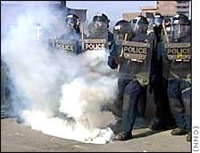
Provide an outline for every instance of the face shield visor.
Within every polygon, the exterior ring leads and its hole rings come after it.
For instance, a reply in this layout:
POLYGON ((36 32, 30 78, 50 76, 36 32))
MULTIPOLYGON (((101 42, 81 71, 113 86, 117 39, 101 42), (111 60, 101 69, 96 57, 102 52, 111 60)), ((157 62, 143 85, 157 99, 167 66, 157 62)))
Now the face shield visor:
POLYGON ((75 18, 71 17, 72 18, 67 18, 65 21, 67 27, 74 27, 72 28, 78 29, 79 25, 79 21, 75 18))
POLYGON ((91 22, 93 23, 89 24, 88 29, 89 35, 101 35, 107 33, 107 26, 104 22, 98 21, 94 21, 96 22, 91 22))
POLYGON ((184 37, 188 35, 190 35, 191 29, 190 30, 190 25, 186 24, 181 24, 180 25, 179 20, 174 20, 172 23, 171 30, 172 34, 172 38, 175 39, 183 38, 184 37))
POLYGON ((147 24, 138 18, 139 19, 132 20, 131 25, 132 29, 133 27, 133 32, 135 32, 146 33, 146 32, 148 28, 148 24, 147 24))
POLYGON ((119 29, 122 27, 118 26, 115 26, 114 30, 113 31, 114 39, 116 43, 122 43, 124 41, 130 41, 133 33, 132 34, 132 30, 131 27, 127 26, 128 27, 124 27, 124 29, 119 29))
POLYGON ((109 21, 106 17, 100 16, 96 16, 93 18, 93 22, 101 22, 106 24, 107 26, 109 21))
POLYGON ((93 21, 93 26, 95 31, 102 31, 103 29, 103 31, 107 29, 106 27, 106 23, 101 21, 95 21, 94 23, 93 21))

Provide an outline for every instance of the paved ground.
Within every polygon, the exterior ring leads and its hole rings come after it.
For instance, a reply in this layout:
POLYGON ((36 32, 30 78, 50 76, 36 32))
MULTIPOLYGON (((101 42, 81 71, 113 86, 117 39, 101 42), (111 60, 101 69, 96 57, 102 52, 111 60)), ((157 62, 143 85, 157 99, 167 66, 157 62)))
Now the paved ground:
POLYGON ((159 132, 155 133, 146 128, 135 130, 133 134, 134 138, 130 140, 126 141, 115 141, 111 143, 103 145, 87 144, 72 140, 63 139, 46 135, 38 131, 31 130, 30 128, 22 124, 18 124, 15 118, 11 118, 9 119, 1 119, 1 151, 3 152, 7 151, 12 152, 26 152, 24 151, 31 152, 69 152, 67 151, 74 152, 146 152, 144 151, 151 152, 190 152, 191 148, 191 143, 185 141, 185 136, 177 136, 175 137, 170 135, 170 131, 159 132))

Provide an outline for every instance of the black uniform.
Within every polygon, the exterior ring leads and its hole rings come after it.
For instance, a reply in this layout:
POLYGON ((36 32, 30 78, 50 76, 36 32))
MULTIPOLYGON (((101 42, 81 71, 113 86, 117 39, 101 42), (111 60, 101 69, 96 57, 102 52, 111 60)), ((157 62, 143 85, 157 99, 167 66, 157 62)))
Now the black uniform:
POLYGON ((171 133, 173 135, 180 135, 188 133, 190 133, 188 141, 189 140, 191 140, 191 32, 190 23, 188 19, 185 15, 179 14, 181 15, 175 15, 172 19, 171 29, 171 33, 169 41, 165 44, 166 54, 166 59, 168 63, 169 61, 169 69, 170 71, 168 79, 168 94, 171 106, 172 111, 178 128, 174 129, 171 133))
POLYGON ((147 86, 149 82, 149 75, 151 56, 151 50, 148 38, 146 34, 147 27, 149 22, 142 16, 136 18, 138 20, 133 27, 135 28, 134 34, 131 26, 129 22, 122 20, 117 23, 114 28, 114 32, 115 44, 110 56, 108 63, 111 68, 117 68, 118 64, 120 67, 118 68, 119 72, 118 78, 119 96, 119 101, 122 100, 123 107, 122 110, 122 132, 117 135, 116 139, 121 140, 126 140, 132 138, 131 132, 136 119, 138 103, 143 91, 147 86))
POLYGON ((162 57, 164 52, 163 43, 163 39, 162 37, 163 31, 162 25, 164 17, 159 14, 156 14, 154 17, 153 22, 153 33, 150 33, 151 38, 152 36, 153 42, 153 50, 151 67, 150 80, 150 91, 151 93, 153 89, 154 98, 154 102, 156 106, 155 119, 149 127, 153 130, 164 130, 169 128, 174 127, 175 123, 170 109, 168 97, 167 92, 167 79, 163 77, 163 61, 162 57))

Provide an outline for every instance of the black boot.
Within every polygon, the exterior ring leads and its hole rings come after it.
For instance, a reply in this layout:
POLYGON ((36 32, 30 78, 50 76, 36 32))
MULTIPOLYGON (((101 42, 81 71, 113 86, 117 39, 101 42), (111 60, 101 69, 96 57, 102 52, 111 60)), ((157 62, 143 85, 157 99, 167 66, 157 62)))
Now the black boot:
POLYGON ((179 127, 177 128, 175 128, 175 129, 171 131, 171 135, 184 135, 188 133, 188 132, 183 129, 184 128, 179 127))
POLYGON ((166 121, 156 121, 152 122, 152 124, 148 127, 152 130, 156 130, 154 131, 159 130, 167 130, 172 129, 177 127, 175 123, 174 122, 166 121))
POLYGON ((186 141, 191 142, 191 132, 189 132, 186 137, 186 141))
POLYGON ((115 138, 115 140, 119 140, 122 141, 127 140, 132 138, 132 133, 130 132, 122 132, 118 134, 115 138))

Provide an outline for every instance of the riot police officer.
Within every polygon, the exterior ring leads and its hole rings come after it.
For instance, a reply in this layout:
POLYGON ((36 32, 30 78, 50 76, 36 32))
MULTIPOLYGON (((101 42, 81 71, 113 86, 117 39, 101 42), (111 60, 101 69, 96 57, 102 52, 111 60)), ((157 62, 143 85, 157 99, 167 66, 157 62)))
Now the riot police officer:
POLYGON ((169 69, 170 71, 168 79, 168 94, 171 106, 172 111, 177 125, 178 127, 171 131, 172 136, 173 135, 183 135, 188 133, 187 140, 187 141, 191 141, 191 32, 190 23, 188 19, 185 15, 182 14, 176 15, 172 18, 171 27, 171 33, 170 37, 166 37, 166 42, 165 46, 166 54, 166 60, 169 64, 169 69))
MULTIPOLYGON (((74 14, 68 14, 65 19, 66 27, 67 31, 69 27, 69 30, 72 26, 74 28, 76 35, 77 33, 80 37, 80 20, 78 16, 74 14)), ((71 32, 70 30, 69 32, 71 32)))
POLYGON ((78 16, 74 14, 68 14, 65 19, 65 24, 66 30, 65 28, 65 33, 61 35, 58 39, 55 40, 55 45, 54 43, 56 49, 72 52, 76 54, 78 54, 82 52, 81 40, 80 25, 80 20, 78 16))
POLYGON ((146 34, 148 23, 147 18, 141 16, 136 17, 136 22, 132 23, 134 28, 134 34, 130 22, 123 20, 117 22, 113 30, 115 42, 115 44, 110 54, 108 62, 109 66, 114 69, 118 67, 119 74, 118 77, 119 100, 123 101, 122 104, 122 122, 121 131, 116 137, 117 140, 126 140, 132 138, 132 129, 135 122, 137 112, 137 108, 138 102, 144 88, 146 88, 149 82, 149 75, 151 54, 151 50, 150 45, 148 42, 148 38, 146 34))
POLYGON ((103 13, 98 13, 100 14, 97 14, 93 17, 92 22, 88 27, 89 31, 89 38, 97 38, 95 39, 102 38, 106 38, 108 42, 107 41, 108 45, 108 48, 111 49, 111 47, 113 44, 113 39, 114 41, 113 34, 108 30, 109 26, 109 23, 110 21, 107 16, 103 13))
MULTIPOLYGON (((100 60, 105 64, 106 67, 107 58, 107 56, 109 56, 109 53, 114 41, 113 35, 108 29, 109 25, 109 21, 110 21, 107 16, 103 13, 98 13, 100 14, 96 14, 92 19, 92 21, 88 26, 88 34, 83 40, 83 48, 84 52, 88 52, 85 54, 88 54, 90 57, 90 53, 92 57, 97 57, 101 54, 102 55, 106 58, 100 60)), ((90 66, 89 66, 93 73, 99 73, 98 70, 98 65, 103 65, 97 61, 93 64, 90 66)), ((101 110, 104 111, 110 110, 113 108, 112 104, 105 104, 107 105, 102 105, 101 110)), ((116 74, 116 72, 111 72, 111 71, 107 73, 102 73, 101 71, 101 76, 106 76, 111 75, 115 76, 116 74)))
POLYGON ((153 40, 153 49, 150 78, 150 92, 151 94, 153 90, 154 100, 154 102, 156 106, 155 117, 156 117, 153 121, 150 126, 150 129, 155 130, 164 130, 175 127, 175 123, 170 109, 168 97, 167 92, 167 78, 163 78, 163 66, 162 55, 164 51, 162 47, 163 43, 162 34, 163 30, 163 26, 164 17, 160 14, 155 12, 152 24, 153 32, 148 35, 151 36, 153 40))

